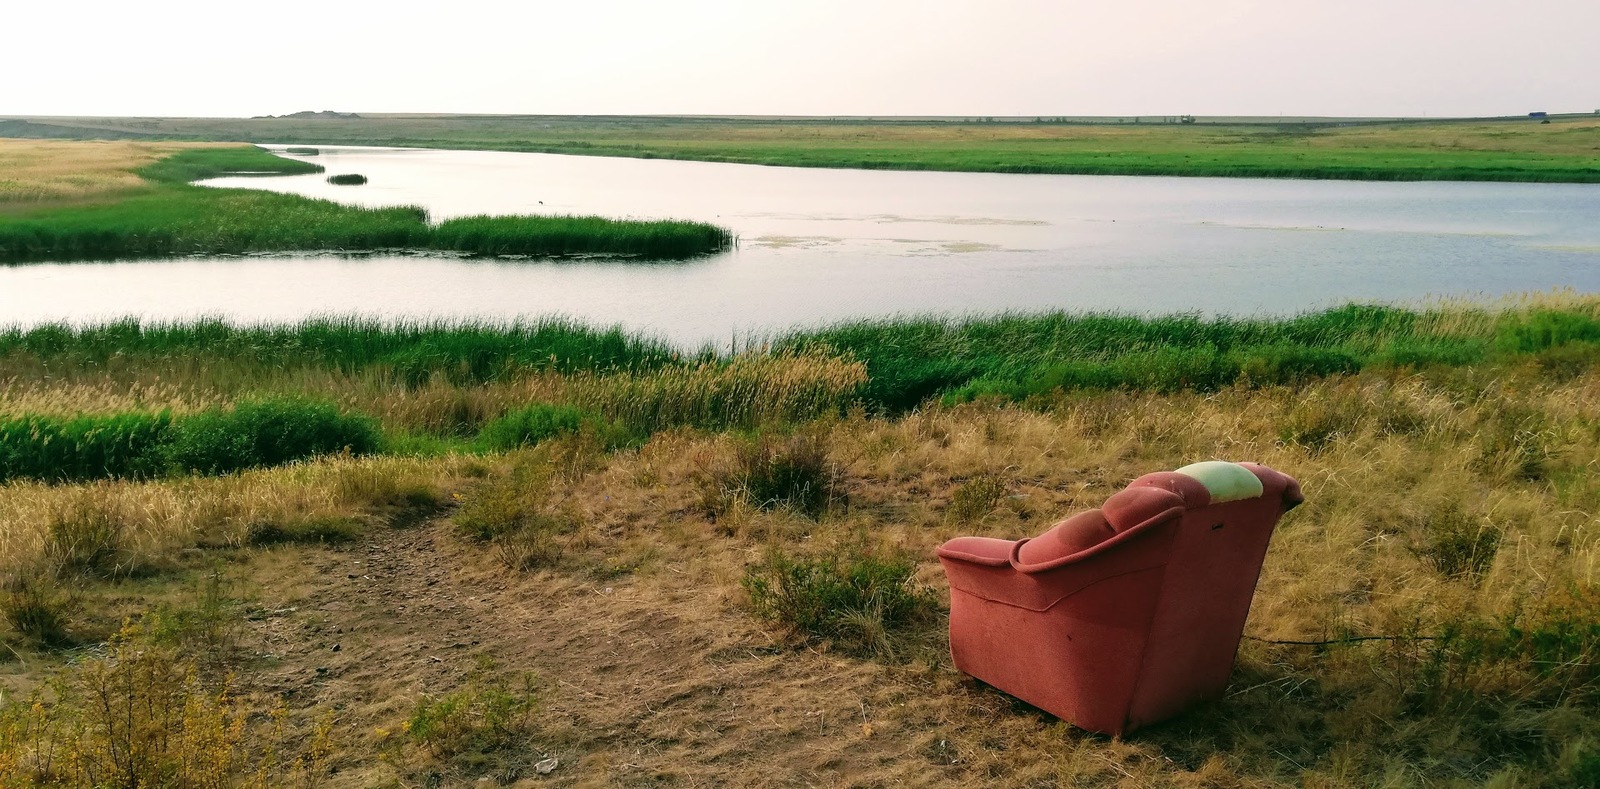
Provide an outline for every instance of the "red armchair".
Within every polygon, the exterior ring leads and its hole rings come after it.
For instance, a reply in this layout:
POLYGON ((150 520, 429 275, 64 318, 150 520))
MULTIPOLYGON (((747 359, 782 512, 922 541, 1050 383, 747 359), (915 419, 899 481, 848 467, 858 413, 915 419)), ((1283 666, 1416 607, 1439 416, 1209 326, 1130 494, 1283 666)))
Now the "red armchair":
POLYGON ((1211 461, 1140 477, 1095 509, 1068 518, 1036 538, 1014 541, 975 537, 951 539, 937 551, 951 586, 950 643, 956 668, 1083 729, 1118 735, 1175 716, 1193 703, 1221 696, 1227 684, 1269 539, 1280 516, 1303 500, 1297 481, 1287 475, 1259 465, 1211 461))

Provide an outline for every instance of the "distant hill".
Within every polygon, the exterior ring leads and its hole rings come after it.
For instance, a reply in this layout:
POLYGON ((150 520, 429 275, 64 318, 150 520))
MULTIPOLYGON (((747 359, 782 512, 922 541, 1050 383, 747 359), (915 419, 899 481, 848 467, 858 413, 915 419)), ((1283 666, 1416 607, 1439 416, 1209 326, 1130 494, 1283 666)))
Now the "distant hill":
POLYGON ((354 113, 343 113, 327 110, 322 111, 301 111, 280 116, 269 115, 263 116, 254 116, 258 118, 308 119, 360 119, 361 115, 354 113))

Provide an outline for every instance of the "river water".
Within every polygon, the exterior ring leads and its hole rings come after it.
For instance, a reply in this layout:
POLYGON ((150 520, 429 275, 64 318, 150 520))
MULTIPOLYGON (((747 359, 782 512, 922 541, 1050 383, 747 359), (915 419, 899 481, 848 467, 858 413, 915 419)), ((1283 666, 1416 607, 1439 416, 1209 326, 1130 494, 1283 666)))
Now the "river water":
POLYGON ((924 313, 967 314, 1056 309, 1149 313, 1284 314, 1356 300, 1400 302, 1447 296, 1478 298, 1561 287, 1600 291, 1600 185, 1361 182, 864 171, 494 152, 324 147, 316 158, 329 172, 310 176, 216 179, 207 185, 269 189, 368 205, 422 204, 435 219, 482 213, 596 214, 617 217, 698 219, 732 228, 740 240, 729 253, 689 262, 642 264, 613 261, 516 261, 400 255, 339 256, 334 254, 31 265, 0 268, 0 323, 97 320, 128 314, 164 320, 216 314, 239 321, 290 320, 326 313, 416 318, 507 318, 564 315, 599 325, 619 324, 691 345, 858 317, 924 313), (371 179, 365 186, 332 186, 325 177, 357 172, 371 179))

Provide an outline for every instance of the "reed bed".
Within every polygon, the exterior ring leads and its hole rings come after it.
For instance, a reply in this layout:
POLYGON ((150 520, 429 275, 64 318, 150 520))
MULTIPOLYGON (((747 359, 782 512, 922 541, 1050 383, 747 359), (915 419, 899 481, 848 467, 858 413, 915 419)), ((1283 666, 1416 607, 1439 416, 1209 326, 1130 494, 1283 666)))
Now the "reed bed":
POLYGON ((399 381, 419 386, 436 374, 457 382, 492 381, 527 368, 571 372, 580 370, 651 369, 674 363, 682 354, 664 342, 611 328, 594 328, 561 318, 508 323, 462 321, 388 322, 356 317, 328 317, 291 324, 236 325, 220 320, 165 323, 131 319, 96 325, 53 324, 0 330, 0 367, 10 375, 33 375, 48 369, 54 375, 115 370, 135 373, 146 367, 171 375, 187 369, 189 377, 217 380, 239 379, 259 381, 282 375, 286 368, 322 368, 343 372, 372 369, 385 371, 399 381))
POLYGON ((492 256, 521 255, 544 256, 569 255, 631 255, 660 260, 687 259, 725 250, 732 245, 733 236, 725 229, 704 223, 679 220, 644 221, 572 216, 474 216, 448 220, 434 228, 428 243, 431 248, 492 256))
POLYGON ((1262 386, 1297 382, 1375 367, 1412 368, 1471 365, 1502 358, 1532 356, 1552 366, 1579 364, 1600 353, 1600 301, 1554 294, 1547 299, 1502 304, 1492 309, 1458 304, 1419 309, 1372 305, 1353 305, 1282 319, 1203 318, 1192 316, 1149 317, 1061 313, 973 319, 887 319, 856 322, 779 337, 775 347, 838 354, 865 362, 869 380, 862 393, 867 405, 888 410, 910 409, 933 395, 957 401, 994 397, 1021 401, 1062 389, 1215 390, 1239 384, 1262 386))

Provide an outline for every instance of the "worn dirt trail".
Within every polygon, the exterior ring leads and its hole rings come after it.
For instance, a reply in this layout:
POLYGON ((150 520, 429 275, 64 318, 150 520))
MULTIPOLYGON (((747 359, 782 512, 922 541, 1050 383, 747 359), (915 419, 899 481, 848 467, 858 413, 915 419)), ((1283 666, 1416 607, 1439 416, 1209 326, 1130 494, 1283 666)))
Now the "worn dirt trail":
MULTIPOLYGON (((1004 698, 963 681, 947 668, 879 663, 784 645, 739 608, 729 584, 687 560, 644 575, 597 580, 590 575, 506 570, 479 545, 465 542, 442 520, 408 529, 382 530, 349 547, 286 550, 267 557, 258 580, 270 615, 257 624, 264 651, 277 659, 262 681, 297 710, 336 710, 337 736, 360 744, 335 777, 338 785, 368 786, 393 780, 394 741, 400 724, 422 696, 459 688, 484 656, 504 670, 534 672, 540 703, 530 752, 516 768, 515 785, 843 786, 961 784, 999 776, 983 745, 1041 729, 1037 716, 1018 715, 1004 698), (528 766, 547 755, 560 760, 556 770, 540 778, 528 766)), ((442 785, 474 782, 483 776, 443 775, 442 785)))

